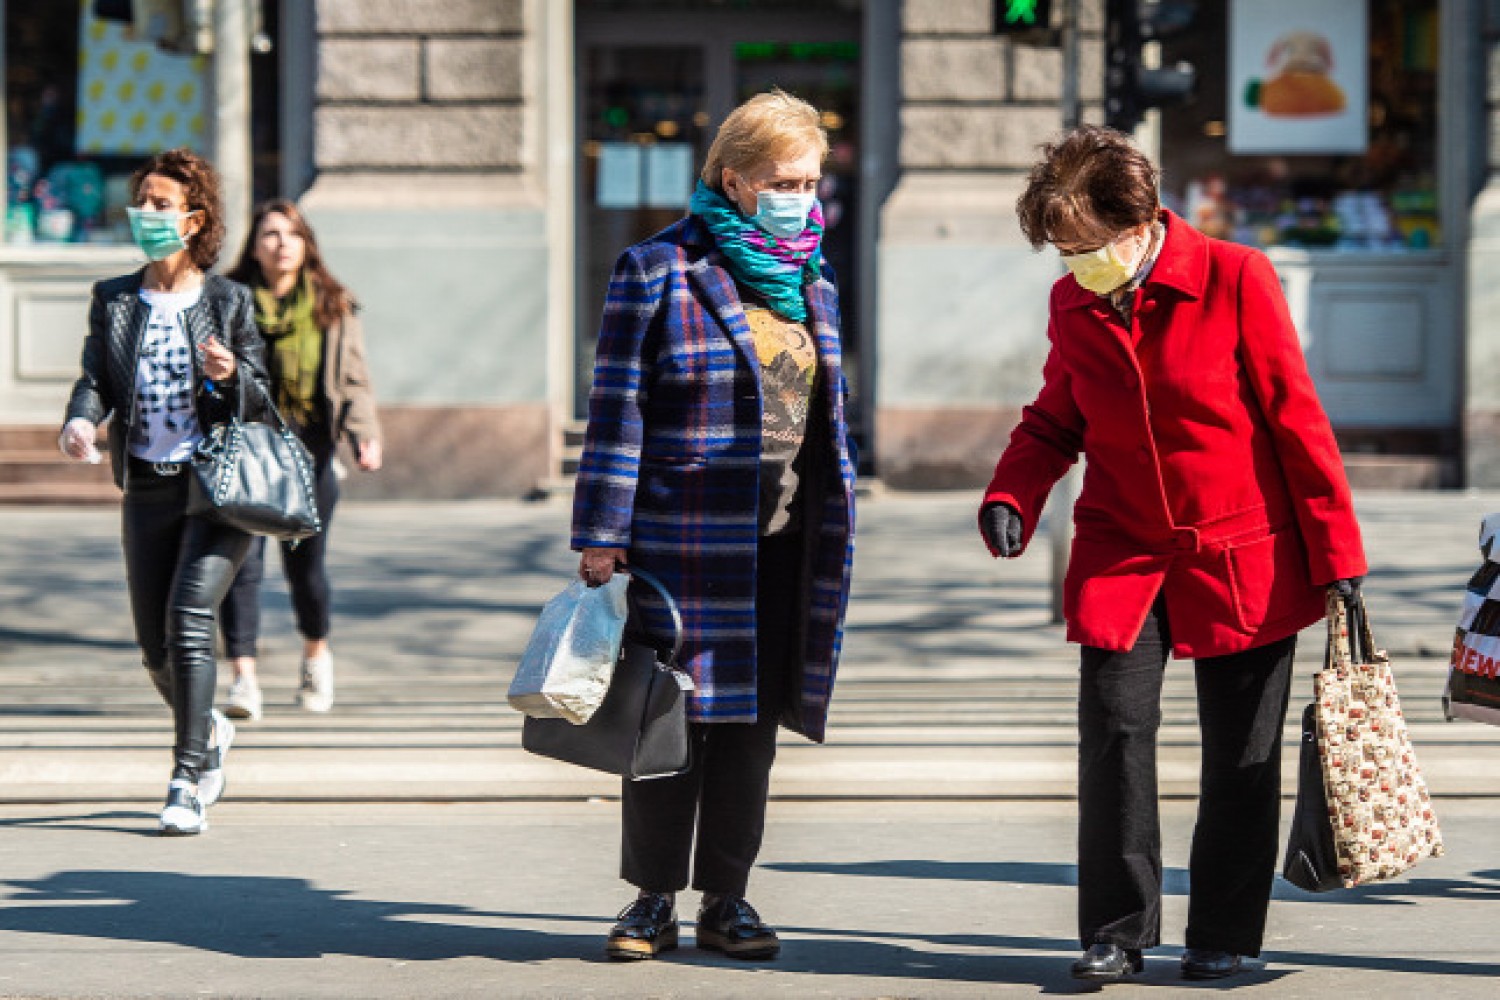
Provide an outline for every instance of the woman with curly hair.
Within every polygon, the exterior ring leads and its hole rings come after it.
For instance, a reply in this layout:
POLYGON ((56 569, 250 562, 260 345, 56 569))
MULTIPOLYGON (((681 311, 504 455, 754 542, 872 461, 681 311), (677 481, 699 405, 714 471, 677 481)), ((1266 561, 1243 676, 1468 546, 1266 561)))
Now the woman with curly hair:
POLYGON ((244 401, 248 418, 261 415, 266 391, 262 340, 255 326, 250 292, 241 285, 207 272, 218 258, 225 233, 218 175, 207 161, 185 148, 152 156, 131 178, 129 218, 134 239, 149 261, 142 270, 98 283, 93 290, 81 374, 74 386, 59 446, 77 460, 98 461, 97 426, 113 417, 109 448, 115 482, 123 489, 123 544, 134 627, 147 672, 174 715, 174 765, 158 827, 164 835, 198 834, 207 829, 206 811, 224 792, 224 761, 235 734, 231 722, 212 708, 216 683, 214 612, 249 549, 251 535, 188 513, 189 460, 201 440, 244 401))

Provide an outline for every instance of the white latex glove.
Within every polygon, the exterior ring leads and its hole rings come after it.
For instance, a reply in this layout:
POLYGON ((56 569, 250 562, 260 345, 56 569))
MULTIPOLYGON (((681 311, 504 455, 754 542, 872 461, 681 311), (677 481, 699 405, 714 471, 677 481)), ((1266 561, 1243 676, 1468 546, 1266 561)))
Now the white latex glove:
POLYGON ((63 453, 71 458, 91 464, 99 464, 103 458, 96 445, 97 437, 97 429, 91 421, 81 417, 68 420, 59 438, 59 446, 63 453))

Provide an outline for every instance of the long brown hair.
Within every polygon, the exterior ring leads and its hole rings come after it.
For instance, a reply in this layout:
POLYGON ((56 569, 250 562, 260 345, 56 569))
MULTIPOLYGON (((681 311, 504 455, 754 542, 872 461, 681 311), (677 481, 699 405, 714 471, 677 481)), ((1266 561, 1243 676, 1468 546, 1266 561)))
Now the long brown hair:
POLYGON ((255 208, 249 233, 238 260, 226 276, 243 284, 264 286, 268 284, 254 253, 261 225, 270 214, 279 214, 288 219, 296 232, 303 240, 305 249, 303 272, 310 277, 315 300, 314 317, 320 328, 326 331, 336 325, 344 316, 357 308, 357 304, 345 287, 335 279, 324 263, 312 229, 294 202, 284 198, 274 198, 261 203, 255 208))

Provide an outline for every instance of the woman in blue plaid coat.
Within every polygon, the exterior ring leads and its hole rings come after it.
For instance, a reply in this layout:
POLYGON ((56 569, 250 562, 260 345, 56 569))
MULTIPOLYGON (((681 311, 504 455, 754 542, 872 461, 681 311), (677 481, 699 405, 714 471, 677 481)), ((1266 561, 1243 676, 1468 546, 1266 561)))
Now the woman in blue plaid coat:
MULTIPOLYGON (((854 467, 846 436, 837 290, 819 251, 824 223, 815 192, 828 146, 816 109, 778 90, 751 99, 731 114, 717 133, 686 219, 622 253, 612 277, 600 332, 586 437, 575 495, 572 546, 582 552, 580 575, 590 586, 605 583, 617 567, 635 565, 658 575, 679 602, 686 630, 680 664, 696 684, 688 699, 694 754, 692 770, 681 777, 624 783, 622 877, 641 891, 607 938, 606 952, 618 959, 650 958, 678 944, 675 893, 690 884, 703 895, 696 926, 696 944, 742 958, 771 958, 780 950, 777 937, 745 899, 748 875, 760 847, 778 724, 822 742, 847 601, 854 522, 854 467)), ((643 592, 639 600, 649 619, 662 608, 643 592)))

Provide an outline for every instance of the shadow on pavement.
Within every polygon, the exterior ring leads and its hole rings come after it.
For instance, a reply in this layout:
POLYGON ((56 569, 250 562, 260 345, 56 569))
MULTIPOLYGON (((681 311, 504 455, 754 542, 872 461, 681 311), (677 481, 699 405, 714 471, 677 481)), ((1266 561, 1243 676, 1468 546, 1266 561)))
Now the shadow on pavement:
POLYGON ((18 817, 0 818, 0 829, 11 828, 44 828, 50 830, 61 830, 123 834, 156 838, 160 836, 155 824, 158 814, 144 811, 109 811, 70 816, 47 815, 36 817, 18 817), (117 824, 105 821, 122 821, 117 824))
MULTIPOLYGON (((10 880, 10 898, 0 909, 0 931, 110 940, 164 943, 246 958, 313 958, 333 954, 420 962, 478 956, 511 962, 534 962, 570 958, 598 964, 605 922, 590 916, 481 911, 462 906, 362 899, 342 891, 319 888, 305 879, 95 870, 77 870, 33 880, 10 880), (494 924, 509 921, 588 924, 588 933, 558 933, 494 924)), ((1091 992, 1095 987, 1069 979, 1066 968, 1076 945, 1072 940, 978 933, 933 935, 799 927, 782 929, 789 936, 780 960, 763 968, 781 973, 1036 985, 1045 993, 1091 992), (1000 951, 1037 951, 1036 955, 994 954, 1000 951), (976 954, 953 954, 948 948, 974 949, 976 954)), ((1494 976, 1494 966, 1420 958, 1279 952, 1272 961, 1300 965, 1437 975, 1494 976)), ((1134 983, 1182 987, 1173 961, 1156 958, 1134 983)), ((1215 989, 1255 987, 1292 974, 1291 970, 1257 968, 1236 979, 1211 985, 1215 989)), ((695 965, 757 968, 686 947, 662 961, 695 965)))
POLYGON ((332 954, 414 961, 438 960, 474 956, 521 962, 597 956, 603 931, 579 936, 488 925, 497 915, 460 906, 361 899, 343 891, 322 889, 300 878, 186 875, 178 873, 81 870, 60 872, 41 879, 3 882, 13 891, 0 909, 0 930, 81 938, 164 943, 247 958, 314 958, 332 954))
MULTIPOLYGON (((997 861, 991 862, 955 862, 925 859, 841 863, 837 862, 767 862, 760 867, 782 872, 847 876, 989 882, 1049 886, 1077 886, 1076 866, 1070 863, 997 861)), ((1328 904, 1414 905, 1421 900, 1442 899, 1473 901, 1500 900, 1500 869, 1471 872, 1469 878, 1409 878, 1320 894, 1306 892, 1278 878, 1272 896, 1279 901, 1328 904)), ((1182 868, 1166 868, 1163 873, 1163 894, 1185 896, 1189 890, 1189 872, 1182 868)))

